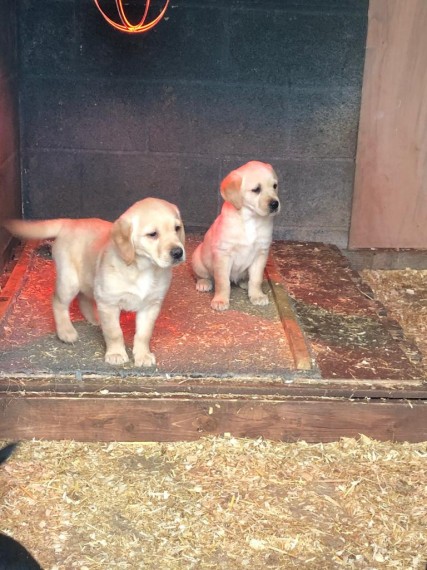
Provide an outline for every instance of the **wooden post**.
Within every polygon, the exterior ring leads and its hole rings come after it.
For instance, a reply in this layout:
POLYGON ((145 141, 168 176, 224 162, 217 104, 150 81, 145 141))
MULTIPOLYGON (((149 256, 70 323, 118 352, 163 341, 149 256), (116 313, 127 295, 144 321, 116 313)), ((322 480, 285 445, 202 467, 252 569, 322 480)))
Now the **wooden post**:
POLYGON ((371 247, 386 248, 427 248, 427 0, 370 0, 368 32, 356 166, 354 196, 349 245, 350 249, 371 247))

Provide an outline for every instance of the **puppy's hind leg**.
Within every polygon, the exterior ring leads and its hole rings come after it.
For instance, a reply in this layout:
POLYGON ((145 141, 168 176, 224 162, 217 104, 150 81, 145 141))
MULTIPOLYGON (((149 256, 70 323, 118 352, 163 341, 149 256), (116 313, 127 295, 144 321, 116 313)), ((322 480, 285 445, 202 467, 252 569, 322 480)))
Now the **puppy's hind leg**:
POLYGON ((214 270, 215 294, 211 302, 211 307, 215 310, 221 311, 229 309, 231 283, 230 282, 230 274, 232 263, 230 256, 216 254, 214 261, 214 270))
POLYGON ((198 277, 197 280, 196 285, 196 289, 201 292, 208 292, 212 290, 213 288, 213 283, 211 279, 209 277, 203 278, 198 277))
POLYGON ((60 340, 66 343, 74 343, 78 338, 78 334, 73 325, 72 324, 69 311, 69 305, 79 291, 79 285, 77 276, 68 274, 66 279, 63 279, 59 274, 57 278, 56 287, 52 303, 53 311, 57 334, 60 340))
POLYGON ((249 278, 248 276, 248 272, 246 271, 245 273, 241 274, 237 282, 238 287, 244 290, 248 290, 249 285, 248 282, 249 278))
POLYGON ((262 286, 264 271, 267 261, 268 255, 268 251, 261 251, 249 269, 248 293, 250 301, 253 305, 269 305, 269 300, 268 296, 262 290, 262 286))
POLYGON ((99 325, 99 321, 96 313, 94 300, 80 292, 78 295, 78 300, 80 309, 82 314, 89 323, 93 325, 99 325))
POLYGON ((204 265, 201 260, 201 243, 195 251, 192 257, 192 265, 194 273, 196 277, 196 290, 203 292, 207 292, 212 290, 213 286, 212 278, 208 271, 204 265))

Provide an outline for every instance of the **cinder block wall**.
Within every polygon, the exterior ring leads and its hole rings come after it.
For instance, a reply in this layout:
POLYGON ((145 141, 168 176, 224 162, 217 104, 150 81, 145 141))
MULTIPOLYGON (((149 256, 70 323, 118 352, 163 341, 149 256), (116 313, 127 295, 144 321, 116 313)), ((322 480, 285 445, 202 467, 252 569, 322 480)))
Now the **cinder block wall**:
POLYGON ((220 208, 219 183, 229 170, 253 158, 272 162, 279 175, 284 208, 276 225, 276 238, 329 241, 343 247, 347 245, 366 34, 368 0, 201 0, 171 2, 166 19, 145 36, 128 36, 111 29, 102 19, 91 0, 19 0, 20 11, 23 183, 25 216, 32 218, 59 216, 97 216, 113 219, 137 199, 153 194, 179 204, 188 228, 203 230, 211 223, 220 208))
MULTIPOLYGON (((16 4, 15 0, 0 0, 0 220, 6 217, 19 216, 21 212, 19 146, 18 101, 17 78, 17 47, 16 4)), ((0 271, 3 265, 5 256, 5 249, 9 242, 9 237, 0 224, 0 271)))

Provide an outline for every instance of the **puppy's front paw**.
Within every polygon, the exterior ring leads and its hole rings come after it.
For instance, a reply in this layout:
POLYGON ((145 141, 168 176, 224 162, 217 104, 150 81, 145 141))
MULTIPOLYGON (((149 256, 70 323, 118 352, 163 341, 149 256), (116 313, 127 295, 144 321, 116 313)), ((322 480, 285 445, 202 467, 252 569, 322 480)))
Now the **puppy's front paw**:
POLYGON ((212 290, 213 285, 211 280, 202 278, 197 280, 196 285, 196 289, 201 292, 207 292, 212 290))
POLYGON ((268 295, 262 293, 258 293, 250 296, 250 302, 254 305, 259 305, 264 306, 269 304, 269 300, 268 295))
POLYGON ((225 299, 221 297, 215 296, 212 301, 211 304, 212 309, 219 311, 223 311, 228 309, 229 307, 229 300, 225 299))
POLYGON ((57 332, 58 337, 62 342, 67 343, 72 343, 76 342, 78 338, 78 334, 76 330, 75 330, 73 326, 69 327, 71 328, 66 328, 58 329, 57 332))
POLYGON ((125 363, 129 361, 129 358, 125 350, 123 348, 123 351, 107 352, 105 355, 105 362, 112 365, 120 365, 125 363))
POLYGON ((156 359, 154 354, 150 352, 144 352, 138 353, 134 352, 134 358, 135 366, 138 367, 150 367, 155 365, 156 363, 156 359))

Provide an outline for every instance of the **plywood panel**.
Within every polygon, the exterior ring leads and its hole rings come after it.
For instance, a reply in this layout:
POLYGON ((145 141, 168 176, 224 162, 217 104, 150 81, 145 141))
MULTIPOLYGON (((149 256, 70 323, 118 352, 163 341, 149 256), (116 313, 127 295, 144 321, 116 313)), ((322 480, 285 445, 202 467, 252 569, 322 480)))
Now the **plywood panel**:
POLYGON ((350 248, 379 247, 406 248, 427 248, 427 2, 423 0, 370 0, 367 46, 357 156, 353 209, 349 244, 350 248))

